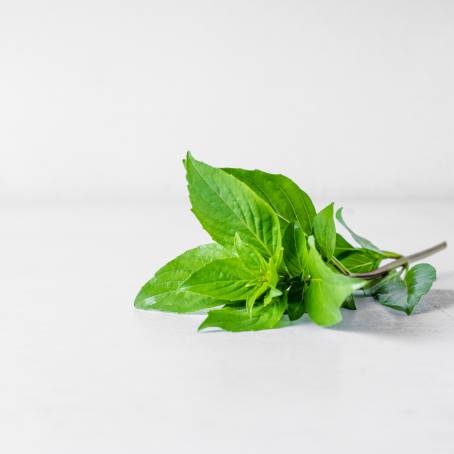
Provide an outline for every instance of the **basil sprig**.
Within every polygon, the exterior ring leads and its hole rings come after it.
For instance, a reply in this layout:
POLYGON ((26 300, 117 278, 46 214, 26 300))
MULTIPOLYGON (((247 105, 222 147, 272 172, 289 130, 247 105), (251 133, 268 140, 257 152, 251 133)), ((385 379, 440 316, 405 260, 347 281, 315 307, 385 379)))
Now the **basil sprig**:
POLYGON ((295 183, 285 176, 261 171, 229 168, 215 168, 197 160, 189 153, 184 161, 192 210, 195 215, 214 242, 188 250, 161 268, 141 289, 135 300, 135 307, 141 309, 185 313, 209 310, 206 318, 198 329, 220 328, 229 332, 277 328, 285 320, 296 321, 305 314, 320 326, 331 326, 342 321, 341 308, 356 310, 355 299, 361 294, 375 298, 382 305, 410 314, 421 299, 430 289, 436 278, 435 268, 428 264, 420 264, 410 269, 408 263, 446 247, 444 243, 422 253, 407 257, 378 248, 370 241, 354 232, 344 221, 341 208, 334 215, 334 204, 329 205, 317 212, 309 196, 295 183), (346 228, 358 246, 354 246, 336 231, 334 217, 346 228), (380 268, 382 260, 397 259, 389 264, 380 268))

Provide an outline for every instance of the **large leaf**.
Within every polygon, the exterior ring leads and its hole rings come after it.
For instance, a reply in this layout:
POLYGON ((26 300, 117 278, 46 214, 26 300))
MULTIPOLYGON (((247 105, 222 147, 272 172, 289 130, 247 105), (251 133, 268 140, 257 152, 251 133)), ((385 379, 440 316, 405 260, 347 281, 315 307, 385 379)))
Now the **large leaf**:
POLYGON ((323 256, 329 261, 332 257, 334 253, 336 245, 336 231, 334 221, 334 204, 331 203, 317 214, 314 220, 314 232, 315 240, 323 256))
POLYGON ((202 295, 180 290, 181 285, 191 274, 212 261, 229 257, 231 253, 218 244, 208 244, 187 251, 168 263, 159 270, 152 279, 147 282, 142 288, 136 298, 134 303, 135 307, 142 309, 184 313, 198 311, 202 309, 215 307, 226 303, 225 301, 202 295))
POLYGON ((343 218, 342 212, 343 208, 341 208, 337 210, 336 214, 336 218, 339 222, 341 224, 346 228, 352 237, 361 247, 372 250, 378 252, 383 252, 369 240, 355 233, 346 223, 343 218))
POLYGON ((224 170, 237 178, 246 184, 258 195, 272 207, 284 223, 298 222, 306 234, 311 234, 313 225, 313 219, 316 214, 314 206, 310 198, 299 186, 286 176, 278 174, 271 174, 258 170, 247 170, 235 168, 225 168, 224 170))
POLYGON ((193 273, 182 285, 181 289, 215 298, 221 298, 225 300, 232 301, 246 300, 258 290, 264 283, 264 276, 246 268, 240 258, 234 257, 214 261, 206 265, 193 273))
POLYGON ((308 314, 313 321, 322 326, 329 326, 340 322, 342 319, 340 308, 347 297, 351 295, 353 291, 359 289, 367 283, 363 280, 350 278, 334 271, 325 263, 315 247, 315 243, 313 237, 309 237, 309 249, 306 256, 305 265, 310 275, 310 282, 304 293, 304 300, 305 308, 308 314))
POLYGON ((290 223, 286 229, 283 236, 284 258, 284 262, 290 277, 301 276, 304 272, 303 268, 304 258, 306 251, 306 237, 299 224, 290 223))
POLYGON ((188 153, 185 163, 186 167, 189 192, 192 205, 192 210, 203 226, 215 241, 227 247, 233 247, 235 233, 239 234, 242 240, 258 249, 263 256, 271 257, 281 246, 281 237, 279 221, 272 208, 244 183, 220 169, 215 168, 196 160, 188 153))
POLYGON ((395 272, 386 277, 373 286, 368 293, 373 295, 376 300, 385 306, 404 312, 408 315, 410 315, 423 296, 427 294, 436 278, 436 272, 433 266, 426 264, 418 264, 411 268, 406 274, 405 279, 403 279, 395 272))
POLYGON ((244 331, 254 331, 274 328, 278 324, 282 317, 287 306, 286 295, 284 294, 279 299, 275 299, 272 303, 266 306, 262 305, 254 307, 251 314, 245 309, 241 309, 230 307, 225 307, 221 309, 210 311, 207 317, 199 327, 200 330, 212 327, 221 328, 224 330, 233 332, 244 331))

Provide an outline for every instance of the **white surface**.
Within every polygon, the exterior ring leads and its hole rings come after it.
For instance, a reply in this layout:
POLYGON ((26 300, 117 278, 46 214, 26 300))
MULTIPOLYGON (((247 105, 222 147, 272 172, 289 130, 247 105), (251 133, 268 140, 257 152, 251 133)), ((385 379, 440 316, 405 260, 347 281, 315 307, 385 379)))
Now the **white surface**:
POLYGON ((319 197, 350 196, 425 199, 454 196, 454 137, 452 123, 454 108, 454 2, 446 0, 382 0, 378 1, 294 0, 265 1, 155 0, 1 0, 0 5, 0 197, 61 199, 143 197, 157 194, 180 195, 184 190, 180 161, 188 148, 199 158, 216 165, 250 167, 289 174, 303 184, 311 194, 319 197))
MULTIPOLYGON (((440 281, 411 318, 364 300, 357 312, 345 311, 343 325, 325 330, 305 321, 289 328, 255 333, 196 333, 202 315, 186 316, 136 311, 131 303, 141 284, 167 260, 189 247, 208 240, 184 205, 164 207, 157 201, 141 205, 3 205, 0 227, 1 250, 0 261, 0 451, 11 454, 220 453, 330 452, 369 453, 398 452, 453 453, 454 393, 454 273, 453 248, 434 257, 432 263, 439 269, 440 281)), ((444 238, 453 243, 454 221, 452 204, 385 205, 365 206, 350 201, 345 214, 357 228, 376 242, 404 252, 413 252, 444 238)))
POLYGON ((375 242, 408 254, 444 239, 454 245, 453 115, 454 107, 454 2, 435 0, 366 2, 323 0, 265 2, 181 0, 97 0, 63 1, 1 0, 0 13, 0 452, 10 454, 274 453, 279 452, 419 453, 450 454, 454 451, 454 249, 433 257, 440 276, 434 289, 411 318, 365 301, 357 312, 346 312, 342 326, 323 330, 306 321, 286 329, 255 333, 196 333, 202 317, 140 312, 131 307, 136 291, 165 261, 208 239, 188 210, 181 159, 187 149, 210 164, 256 168, 290 175, 314 198, 346 206, 346 218, 375 242), (354 203, 350 200, 401 200, 401 205, 354 203))

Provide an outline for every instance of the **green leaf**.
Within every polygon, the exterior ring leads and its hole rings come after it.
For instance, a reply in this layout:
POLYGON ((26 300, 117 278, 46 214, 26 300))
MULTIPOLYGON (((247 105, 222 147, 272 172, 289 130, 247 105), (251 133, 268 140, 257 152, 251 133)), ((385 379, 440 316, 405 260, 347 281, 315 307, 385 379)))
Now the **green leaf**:
POLYGON ((258 250, 252 246, 246 243, 241 239, 238 233, 235 236, 234 246, 235 244, 235 250, 241 260, 245 266, 249 269, 262 272, 265 272, 267 268, 267 264, 265 260, 258 250))
POLYGON ((424 295, 428 293, 431 288, 433 283, 436 279, 436 269, 430 264, 421 263, 414 266, 406 273, 405 281, 408 291, 407 313, 411 314, 416 306, 424 295))
POLYGON ((226 303, 225 301, 181 290, 181 284, 195 271, 212 261, 229 257, 231 253, 218 244, 208 244, 187 251, 168 263, 159 270, 152 279, 147 282, 142 288, 136 298, 134 303, 135 307, 141 309, 183 313, 198 311, 202 309, 215 307, 226 303))
POLYGON ((336 245, 336 233, 334 221, 334 204, 332 203, 318 213, 314 219, 314 234, 316 242, 323 256, 329 261, 332 257, 334 253, 336 245))
POLYGON ((428 293, 432 285, 436 278, 436 272, 433 266, 426 264, 418 264, 411 268, 406 274, 405 279, 403 279, 395 272, 386 277, 373 286, 369 291, 379 303, 385 306, 404 312, 408 315, 410 315, 423 296, 428 293))
POLYGON ((305 285, 302 281, 293 283, 288 292, 288 304, 287 311, 290 321, 294 321, 299 319, 303 316, 305 312, 305 308, 303 300, 305 285))
POLYGON ((342 225, 346 228, 353 238, 361 247, 372 250, 378 252, 382 252, 381 250, 370 241, 367 239, 359 235, 352 231, 348 225, 345 222, 343 218, 342 212, 343 208, 341 208, 337 210, 336 214, 336 218, 339 222, 342 225))
POLYGON ((313 219, 316 213, 314 206, 309 196, 295 183, 287 177, 279 174, 271 174, 258 170, 247 170, 235 168, 225 168, 224 170, 249 186, 253 191, 270 205, 284 223, 298 222, 306 234, 312 233, 313 219))
POLYGON ((215 168, 196 160, 188 153, 185 163, 192 210, 205 229, 215 241, 227 247, 232 247, 237 232, 245 242, 253 246, 264 256, 271 257, 281 246, 281 237, 279 220, 271 207, 252 191, 247 185, 220 169, 215 168))
POLYGON ((253 292, 247 297, 246 302, 246 309, 249 315, 252 316, 252 311, 257 299, 268 289, 268 285, 265 283, 261 285, 258 285, 255 287, 253 292))
POLYGON ((232 301, 245 300, 251 296, 263 283, 261 275, 250 270, 244 266, 240 258, 233 257, 214 261, 206 265, 193 273, 182 285, 182 289, 207 296, 232 301))
POLYGON ((377 252, 367 249, 358 249, 346 254, 344 258, 341 258, 341 262, 350 272, 355 273, 362 273, 371 271, 379 267, 381 262, 383 258, 383 255, 377 252))
POLYGON ((356 307, 355 300, 353 296, 354 295, 350 295, 343 303, 341 307, 347 309, 351 310, 355 310, 357 309, 356 307))
POLYGON ((263 302, 264 306, 266 306, 272 303, 276 297, 278 297, 282 295, 282 291, 279 290, 279 289, 272 287, 271 287, 265 295, 264 298, 263 302))
POLYGON ((327 265, 325 263, 315 247, 314 237, 309 237, 309 248, 305 263, 311 278, 308 286, 304 293, 304 302, 306 310, 313 321, 322 326, 329 326, 340 322, 342 319, 340 308, 343 303, 352 292, 360 288, 366 284, 366 281, 350 278, 336 272, 327 265))
POLYGON ((303 266, 305 253, 307 249, 306 244, 306 237, 302 229, 298 224, 290 223, 287 227, 284 233, 282 242, 284 248, 283 257, 286 268, 290 277, 301 276, 304 271, 303 266))
POLYGON ((334 254, 336 258, 340 258, 341 255, 347 252, 350 252, 355 250, 354 246, 349 243, 341 234, 337 233, 336 234, 336 243, 335 250, 334 254))
POLYGON ((280 298, 275 300, 270 304, 266 306, 262 305, 254 307, 250 315, 246 309, 239 309, 231 307, 225 307, 221 309, 210 311, 207 317, 199 327, 200 330, 212 327, 220 328, 227 331, 237 332, 242 331, 251 331, 269 329, 276 327, 282 317, 287 305, 286 295, 285 294, 280 298))

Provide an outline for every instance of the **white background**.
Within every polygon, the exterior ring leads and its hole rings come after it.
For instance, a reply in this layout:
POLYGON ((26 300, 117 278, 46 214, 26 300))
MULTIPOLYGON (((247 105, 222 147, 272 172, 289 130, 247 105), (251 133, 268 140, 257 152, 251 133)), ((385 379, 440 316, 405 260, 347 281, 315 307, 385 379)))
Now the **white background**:
POLYGON ((0 451, 10 454, 242 453, 309 452, 381 453, 385 452, 452 453, 454 449, 454 255, 451 248, 430 260, 438 270, 438 281, 411 318, 364 300, 356 313, 345 311, 342 325, 322 330, 306 320, 285 329, 254 333, 196 333, 202 315, 181 316, 133 310, 132 301, 140 286, 163 264, 186 249, 209 240, 190 213, 181 159, 188 148, 198 158, 219 166, 255 167, 292 176, 314 199, 319 208, 333 199, 358 231, 384 247, 409 254, 443 240, 454 243, 454 3, 449 1, 98 1, 0 1, 0 451))
POLYGON ((286 173, 298 180, 310 194, 328 199, 341 196, 425 199, 454 197, 453 159, 454 73, 454 3, 449 1, 152 1, 1 1, 0 6, 0 185, 2 196, 30 199, 152 198, 163 195, 180 198, 185 189, 180 161, 188 148, 198 157, 216 165, 255 167, 286 173))

